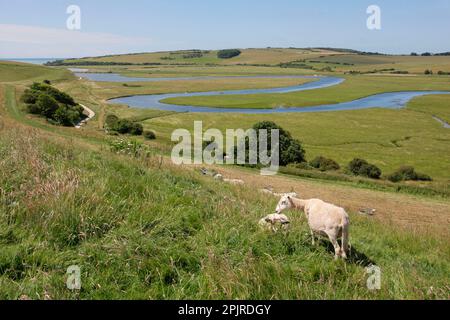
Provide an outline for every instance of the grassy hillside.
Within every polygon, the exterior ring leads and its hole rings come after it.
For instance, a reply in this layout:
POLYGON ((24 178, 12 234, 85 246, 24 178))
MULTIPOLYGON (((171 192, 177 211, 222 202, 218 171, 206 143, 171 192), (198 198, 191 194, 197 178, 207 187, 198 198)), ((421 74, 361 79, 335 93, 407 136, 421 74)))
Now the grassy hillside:
POLYGON ((439 71, 450 72, 450 56, 398 56, 382 55, 384 56, 358 55, 353 54, 349 55, 345 54, 342 55, 324 56, 309 62, 315 65, 327 65, 332 67, 335 71, 342 72, 347 72, 352 70, 356 71, 365 72, 377 70, 387 70, 383 72, 398 71, 405 71, 411 73, 423 74, 425 70, 429 69, 436 73, 439 71))
POLYGON ((267 68, 276 68, 282 73, 284 68, 294 72, 299 69, 305 72, 332 72, 347 73, 352 72, 394 74, 400 73, 411 74, 424 74, 424 70, 432 70, 435 74, 439 71, 450 72, 450 56, 413 56, 391 55, 371 55, 345 50, 323 49, 267 48, 265 49, 241 49, 242 53, 238 56, 230 59, 219 59, 216 51, 187 50, 183 51, 164 52, 129 54, 66 60, 65 63, 80 64, 92 62, 107 63, 125 63, 139 65, 148 64, 144 67, 140 66, 140 70, 156 69, 160 66, 235 66, 239 65, 256 66, 263 66, 267 68))
POLYGON ((77 63, 81 61, 108 62, 124 63, 143 64, 145 63, 150 64, 152 63, 174 65, 172 64, 196 64, 200 65, 211 64, 227 65, 246 64, 262 64, 273 65, 285 62, 310 58, 317 58, 321 56, 327 56, 333 54, 341 54, 330 50, 310 49, 288 49, 268 48, 266 49, 241 49, 242 53, 238 56, 230 59, 218 59, 216 50, 209 51, 199 50, 191 50, 167 52, 162 52, 118 55, 113 56, 95 57, 81 59, 65 60, 69 63, 77 63), (190 56, 196 53, 201 54, 201 57, 190 58, 190 56))
POLYGON ((58 79, 60 81, 68 79, 73 77, 71 73, 66 70, 62 69, 53 69, 45 67, 22 63, 16 62, 6 62, 2 61, 0 64, 0 82, 32 81, 54 80, 58 79))
MULTIPOLYGON (((230 186, 201 175, 196 168, 174 166, 163 157, 170 146, 167 139, 173 127, 189 127, 193 120, 204 119, 205 126, 226 127, 247 127, 264 117, 257 116, 172 114, 149 110, 132 110, 121 106, 107 107, 103 99, 118 92, 131 94, 144 91, 142 87, 124 87, 120 84, 100 84, 77 80, 64 70, 31 66, 18 77, 9 66, 0 83, 0 299, 16 299, 24 295, 34 299, 351 299, 449 299, 450 250, 448 229, 450 204, 447 198, 417 196, 371 190, 336 182, 279 176, 268 179, 250 170, 228 167, 215 167, 230 178, 243 178, 246 183, 243 187, 230 186), (303 214, 292 212, 291 232, 274 234, 261 230, 256 223, 260 218, 272 212, 278 200, 255 191, 270 184, 279 192, 294 190, 304 197, 318 197, 345 207, 350 212, 352 253, 348 262, 334 261, 332 250, 326 240, 313 247, 303 214), (19 97, 26 85, 44 76, 96 111, 97 117, 81 130, 53 126, 42 120, 22 113, 19 97), (139 156, 120 155, 111 151, 110 142, 119 138, 105 135, 101 129, 103 116, 109 112, 143 120, 147 127, 157 131, 158 141, 146 144, 139 156), (82 290, 74 293, 66 289, 66 269, 72 265, 80 266, 82 273, 82 290), (368 291, 365 267, 375 263, 382 271, 381 291, 368 291), (369 206, 379 209, 375 218, 357 215, 358 208, 369 206)), ((356 152, 389 168, 413 159, 418 169, 447 180, 448 163, 438 160, 447 158, 448 132, 431 118, 431 113, 446 117, 448 109, 446 97, 425 97, 414 101, 411 110, 370 110, 308 115, 279 115, 270 117, 304 141, 309 155, 317 152, 344 161, 356 152)), ((173 90, 174 82, 148 84, 145 90, 173 90)), ((241 83, 217 83, 193 83, 199 88, 206 85, 217 88, 245 85, 241 83)), ((176 90, 189 86, 182 82, 176 90)))
POLYGON ((258 229, 257 222, 260 217, 272 211, 276 200, 255 194, 251 188, 236 188, 203 178, 199 174, 165 165, 161 168, 157 159, 152 157, 134 159, 86 147, 72 139, 68 140, 13 124, 6 124, 0 137, 1 170, 0 217, 0 299, 15 299, 25 294, 34 299, 111 299, 180 299, 275 299, 448 298, 448 233, 415 234, 352 214, 352 257, 349 263, 334 262, 330 248, 326 242, 312 248, 305 223, 300 214, 293 216, 293 229, 287 234, 271 234, 258 229), (374 262, 383 269, 383 289, 378 292, 367 291, 364 267, 374 262), (73 294, 65 288, 65 274, 67 266, 80 265, 82 272, 82 291, 73 294))

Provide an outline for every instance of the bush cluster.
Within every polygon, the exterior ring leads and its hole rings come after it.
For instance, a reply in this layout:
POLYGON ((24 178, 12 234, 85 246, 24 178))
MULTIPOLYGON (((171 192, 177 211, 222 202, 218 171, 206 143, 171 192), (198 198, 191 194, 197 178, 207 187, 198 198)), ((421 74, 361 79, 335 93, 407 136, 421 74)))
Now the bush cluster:
POLYGON ((49 81, 42 83, 34 83, 26 90, 22 96, 22 101, 26 104, 27 110, 30 113, 43 116, 57 124, 67 126, 74 126, 82 120, 85 116, 83 113, 84 109, 74 101, 72 97, 65 93, 51 86, 49 81))
POLYGON ((419 173, 415 171, 414 167, 410 166, 403 166, 398 169, 398 170, 391 174, 387 176, 387 179, 391 181, 391 182, 410 181, 432 181, 431 177, 425 174, 419 173))
POLYGON ((144 137, 149 140, 155 140, 156 138, 156 134, 152 131, 144 131, 144 137))
POLYGON ((142 124, 126 119, 121 119, 114 115, 108 115, 105 120, 105 127, 110 130, 122 134, 129 134, 138 136, 142 135, 144 131, 143 128, 142 124))
POLYGON ((340 169, 340 168, 339 164, 335 161, 331 159, 326 158, 322 156, 318 156, 320 157, 317 157, 309 163, 310 166, 314 168, 318 169, 321 171, 335 171, 340 169))
POLYGON ((380 179, 382 172, 378 167, 372 164, 370 164, 365 160, 356 158, 349 163, 348 168, 347 168, 350 173, 357 176, 362 176, 367 177, 373 179, 380 179))
POLYGON ((122 134, 129 134, 137 136, 143 135, 146 139, 152 140, 156 139, 156 134, 152 131, 144 131, 142 124, 128 119, 121 119, 115 115, 110 114, 105 117, 105 128, 114 132, 122 134))

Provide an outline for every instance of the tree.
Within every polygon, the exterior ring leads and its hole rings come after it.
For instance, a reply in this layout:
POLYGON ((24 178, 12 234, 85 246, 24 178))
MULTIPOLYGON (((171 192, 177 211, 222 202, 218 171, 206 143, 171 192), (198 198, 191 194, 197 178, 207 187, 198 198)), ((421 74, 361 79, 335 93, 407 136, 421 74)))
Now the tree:
POLYGON ((78 105, 77 104, 72 97, 65 93, 47 84, 43 83, 33 83, 33 85, 29 88, 34 91, 43 92, 49 95, 54 98, 54 99, 60 103, 66 104, 72 106, 78 105))
POLYGON ((425 70, 424 74, 427 75, 432 75, 433 73, 433 71, 431 70, 427 70, 429 69, 425 70))
POLYGON ((24 94, 22 96, 22 101, 27 104, 35 104, 40 93, 38 92, 40 91, 35 91, 30 89, 26 89, 24 92, 24 94))
POLYGON ((54 98, 49 95, 45 93, 41 93, 38 97, 36 104, 37 108, 38 109, 40 114, 48 118, 53 118, 53 115, 59 107, 58 103, 54 98))
POLYGON ((226 49, 224 50, 220 50, 217 55, 219 59, 229 59, 240 55, 241 53, 241 51, 237 49, 226 49))
POLYGON ((46 81, 46 83, 34 83, 27 89, 25 91, 21 98, 27 105, 27 109, 29 113, 37 114, 52 120, 59 125, 72 126, 79 122, 83 117, 83 108, 77 104, 71 96, 51 86, 50 81, 46 81))
POLYGON ((66 105, 61 105, 55 112, 53 116, 54 120, 61 125, 66 126, 73 126, 77 124, 79 122, 80 118, 80 110, 74 109, 75 108, 70 108, 66 105))
POLYGON ((258 123, 253 126, 253 128, 257 133, 259 140, 259 130, 268 130, 268 151, 272 148, 270 139, 272 130, 279 129, 279 144, 280 160, 279 164, 283 166, 293 163, 301 163, 306 162, 305 157, 305 152, 299 140, 293 139, 290 133, 279 126, 275 123, 270 121, 264 121, 258 123))

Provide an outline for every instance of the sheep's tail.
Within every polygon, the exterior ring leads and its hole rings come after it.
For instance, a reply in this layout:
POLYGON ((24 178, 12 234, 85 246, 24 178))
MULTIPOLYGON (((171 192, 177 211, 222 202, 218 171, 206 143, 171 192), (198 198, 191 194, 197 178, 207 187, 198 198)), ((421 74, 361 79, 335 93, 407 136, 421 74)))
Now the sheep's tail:
POLYGON ((347 218, 345 219, 344 219, 342 227, 342 249, 347 256, 349 253, 349 219, 347 218))

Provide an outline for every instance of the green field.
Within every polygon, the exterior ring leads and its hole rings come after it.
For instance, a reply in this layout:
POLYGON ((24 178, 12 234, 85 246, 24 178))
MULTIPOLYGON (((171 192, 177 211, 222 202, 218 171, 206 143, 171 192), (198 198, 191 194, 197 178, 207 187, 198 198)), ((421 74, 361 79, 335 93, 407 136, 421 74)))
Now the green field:
POLYGON ((276 200, 254 194, 251 189, 229 187, 206 179, 197 174, 170 167, 159 168, 155 160, 120 157, 106 151, 92 151, 72 140, 45 136, 33 130, 10 127, 0 137, 1 168, 0 182, 11 187, 1 194, 0 239, 0 298, 14 300, 24 294, 34 299, 292 299, 311 299, 448 298, 448 243, 438 234, 423 237, 417 242, 414 235, 352 214, 352 231, 353 255, 349 263, 335 262, 325 242, 316 248, 310 245, 306 226, 298 215, 290 233, 274 235, 259 230, 256 223, 261 216, 272 210, 276 200), (383 268, 383 290, 376 292, 368 291, 365 285, 365 266, 373 262, 383 268), (81 265, 83 290, 72 294, 65 286, 65 270, 70 265, 81 265))
MULTIPOLYGON (((172 131, 180 126, 193 130, 193 121, 200 119, 204 121, 204 128, 217 128, 223 130, 227 128, 240 128, 247 129, 257 122, 265 120, 270 120, 280 124, 303 142, 307 151, 307 156, 310 160, 319 155, 328 156, 344 165, 357 156, 369 160, 382 168, 384 172, 389 173, 401 166, 406 164, 415 166, 419 170, 427 172, 437 179, 447 181, 450 177, 450 150, 449 146, 450 136, 450 131, 446 129, 429 115, 407 109, 402 110, 392 110, 378 109, 324 113, 258 115, 218 114, 177 114, 145 121, 145 126, 154 130, 163 138, 169 139, 172 131)), ((446 106, 442 113, 449 117, 450 103, 447 96, 430 98, 446 106)), ((415 103, 416 108, 427 109, 428 96, 415 103)))
MULTIPOLYGON (((113 56, 95 57, 80 59, 66 60, 65 63, 99 62, 107 63, 154 64, 138 67, 142 69, 152 70, 160 68, 175 67, 180 68, 221 66, 254 66, 277 67, 281 64, 295 64, 288 70, 302 70, 306 72, 316 72, 326 68, 329 72, 346 73, 351 71, 389 74, 399 72, 414 74, 423 74, 425 70, 432 70, 435 74, 439 71, 450 72, 450 56, 430 56, 380 55, 369 55, 330 49, 303 49, 267 48, 265 49, 241 49, 241 55, 230 59, 219 59, 216 51, 202 51, 202 57, 196 58, 189 58, 189 54, 195 51, 160 52, 152 53, 128 54, 113 56)), ((138 66, 130 66, 126 68, 136 69, 138 66)))
POLYGON ((229 108, 274 108, 280 106, 289 107, 322 105, 349 101, 380 93, 386 92, 405 91, 450 90, 450 77, 428 77, 424 76, 406 77, 380 76, 365 76, 342 76, 347 80, 340 85, 322 89, 298 92, 279 94, 232 95, 222 96, 194 97, 183 97, 166 99, 162 102, 183 105, 208 106, 217 106, 229 108))
MULTIPOLYGON (((450 178, 450 132, 431 116, 450 121, 450 97, 445 95, 426 96, 412 100, 404 110, 375 109, 321 113, 264 115, 216 114, 180 114, 155 110, 140 110, 105 103, 107 99, 124 95, 276 87, 302 83, 303 79, 226 79, 140 83, 125 86, 121 83, 95 83, 77 79, 64 69, 7 63, 0 64, 0 299, 17 299, 23 295, 37 299, 449 299, 450 249, 449 245, 450 201, 443 194, 448 191, 450 178), (344 165, 354 157, 362 157, 379 166, 387 175, 402 165, 410 165, 434 178, 433 182, 420 183, 410 182, 396 185, 444 190, 439 196, 396 192, 395 186, 379 191, 374 185, 327 180, 286 175, 263 177, 251 169, 215 166, 225 177, 245 179, 245 185, 238 187, 222 183, 201 175, 197 168, 173 166, 166 156, 171 148, 170 135, 175 128, 192 129, 193 121, 204 121, 204 129, 248 128, 260 120, 275 121, 303 142, 309 160, 319 154, 330 157, 344 165), (335 261, 326 240, 316 247, 311 245, 307 225, 301 213, 290 212, 292 227, 289 233, 272 234, 258 229, 257 220, 273 211, 278 200, 255 191, 270 185, 278 192, 296 191, 303 197, 318 197, 346 208, 351 217, 352 254, 348 262, 335 261), (94 110, 98 115, 81 130, 53 126, 44 120, 24 113, 20 96, 27 85, 46 79, 94 110), (110 150, 110 142, 120 138, 132 141, 131 137, 107 136, 103 129, 104 117, 110 113, 139 121, 157 134, 157 141, 143 143, 147 151, 136 157, 116 154, 110 150), (66 270, 71 265, 80 265, 82 272, 82 290, 74 293, 65 288, 66 270), (374 263, 382 269, 382 288, 378 291, 368 291, 366 267, 374 263), (361 216, 357 212, 362 206, 378 209, 374 217, 361 216)), ((403 90, 448 90, 449 77, 344 75, 335 73, 348 79, 341 86, 296 94, 213 97, 196 102, 243 107, 322 104, 350 100, 380 92, 403 90)), ((148 69, 142 66, 95 67, 91 69, 147 76, 180 75, 306 74, 312 70, 253 66, 183 66, 167 65, 148 69)), ((310 55, 315 60, 326 53, 293 49, 255 50, 242 53, 241 63, 270 63, 296 60, 291 55, 310 55)), ((390 58, 354 55, 370 69, 385 61, 366 60, 390 58)), ((149 62, 147 55, 98 58, 114 61, 133 57, 135 62, 149 62)), ((411 61, 418 69, 428 66, 425 60, 411 61)), ((215 59, 212 51, 203 59, 215 59)), ((155 60, 159 54, 147 54, 155 60)), ((328 59, 338 59, 330 53, 328 59)))

